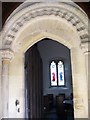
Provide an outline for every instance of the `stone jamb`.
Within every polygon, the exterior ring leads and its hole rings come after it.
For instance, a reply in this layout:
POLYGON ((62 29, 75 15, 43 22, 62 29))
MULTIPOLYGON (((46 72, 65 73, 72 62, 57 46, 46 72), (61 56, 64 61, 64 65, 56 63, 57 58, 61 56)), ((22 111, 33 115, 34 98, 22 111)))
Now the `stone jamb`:
POLYGON ((0 61, 2 65, 0 66, 2 66, 1 73, 1 99, 2 107, 1 105, 2 113, 1 117, 4 118, 8 118, 8 108, 9 104, 8 106, 9 102, 8 104, 9 96, 9 64, 11 60, 13 57, 13 53, 9 50, 0 50, 1 59, 0 60, 2 61, 0 61))

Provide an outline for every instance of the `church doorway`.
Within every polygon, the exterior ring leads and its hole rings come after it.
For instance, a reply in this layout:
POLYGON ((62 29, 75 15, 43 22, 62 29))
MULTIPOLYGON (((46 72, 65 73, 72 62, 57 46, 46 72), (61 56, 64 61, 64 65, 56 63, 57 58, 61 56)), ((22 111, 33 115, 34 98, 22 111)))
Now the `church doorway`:
MULTIPOLYGON (((1 81, 2 94, 2 98, 1 102, 2 106, 0 110, 1 116, 3 116, 3 118, 25 118, 25 111, 29 117, 38 116, 36 113, 40 115, 43 113, 38 113, 39 108, 32 107, 33 105, 37 106, 36 100, 35 98, 38 93, 34 93, 36 87, 38 90, 38 86, 36 86, 32 84, 36 83, 35 80, 30 85, 26 84, 32 82, 30 81, 29 80, 25 85, 26 78, 30 78, 30 74, 31 72, 29 69, 33 64, 27 63, 30 64, 28 70, 27 66, 24 61, 26 52, 29 48, 43 39, 49 38, 57 41, 61 44, 65 45, 66 47, 70 49, 72 74, 68 78, 68 80, 70 80, 69 78, 73 78, 73 85, 74 117, 75 119, 82 118, 88 118, 89 116, 90 111, 89 110, 90 102, 88 94, 89 93, 88 88, 89 83, 88 82, 88 57, 89 53, 88 48, 89 41, 88 40, 89 36, 88 31, 88 17, 86 13, 78 6, 77 7, 76 3, 70 2, 69 3, 65 2, 58 2, 54 4, 51 2, 38 3, 24 2, 10 15, 5 24, 2 31, 1 30, 1 35, 2 41, 0 45, 1 46, 0 53, 1 58, 0 61, 1 81), (25 95, 30 95, 28 94, 24 94, 24 90, 26 93, 30 92, 31 96, 25 97, 25 95), (15 104, 18 99, 19 103, 19 109, 15 104), (28 89, 25 88, 26 85, 28 85, 28 89), (27 103, 26 106, 26 110, 25 107, 25 103, 27 103), (27 76, 28 77, 25 77, 25 72, 27 76), (31 102, 27 102, 25 101, 30 101, 31 102), (27 69, 27 70, 26 72, 25 69, 27 69), (34 102, 35 104, 32 103, 34 102)), ((66 59, 61 59, 64 57, 52 57, 52 59, 50 59, 44 64, 46 68, 46 63, 51 63, 47 65, 47 66, 45 78, 46 82, 48 80, 53 80, 53 82, 47 82, 48 84, 53 83, 53 85, 57 85, 60 82, 56 82, 55 74, 53 73, 52 78, 54 79, 51 79, 50 64, 52 66, 54 63, 56 66, 61 65, 62 61, 65 60, 64 62, 65 64, 66 59), (47 75, 50 76, 48 79, 47 75)), ((41 89, 40 96, 41 97, 47 95, 47 92, 50 96, 52 93, 45 89, 44 88, 43 92, 41 88, 39 90, 41 89), (41 92, 44 93, 41 95, 41 92)), ((64 81, 61 71, 60 74, 56 76, 59 76, 59 80, 62 80, 62 84, 64 84, 64 81)), ((55 86, 51 87, 50 85, 50 89, 54 89, 55 93, 59 94, 55 91, 55 86)), ((31 61, 32 58, 27 54, 29 60, 27 61, 31 61)), ((67 68, 65 68, 66 71, 64 76, 68 75, 67 74, 67 68)), ((63 53, 62 49, 58 51, 62 53, 63 53)), ((43 107, 44 111, 46 110, 46 107, 43 107)), ((57 69, 54 72, 59 70, 57 66, 57 69)), ((62 54, 66 57, 68 55, 62 54)), ((39 98, 37 97, 37 101, 39 101, 39 98)), ((40 106, 40 111, 42 112, 41 108, 40 106)), ((44 79, 43 78, 43 83, 44 83, 44 79)), ((43 55, 45 56, 45 52, 43 55)), ((31 77, 35 77, 34 75, 31 77)), ((44 84, 40 87, 44 85, 48 85, 44 84)), ((49 52, 48 50, 47 55, 49 52)), ((63 93, 62 91, 60 94, 63 93)), ((44 69, 43 72, 44 74, 44 69)), ((44 101, 43 99, 42 102, 44 101)))
MULTIPOLYGON (((53 40, 46 38, 36 43, 26 51, 25 56, 25 84, 26 108, 26 118, 41 118, 50 119, 54 118, 55 119, 59 119, 59 118, 63 120, 69 119, 73 120, 74 119, 73 100, 73 96, 72 77, 71 64, 70 51, 68 48, 61 44, 53 40), (63 64, 64 72, 62 76, 63 76, 62 80, 60 79, 59 78, 59 70, 57 66, 58 63, 56 62, 60 62, 60 60, 63 61, 64 64, 63 64), (52 61, 57 63, 56 64, 56 81, 52 82, 52 73, 51 67, 52 61), (61 82, 62 83, 59 83, 59 79, 61 82), (62 82, 63 79, 64 82, 62 82), (56 83, 57 81, 57 85, 56 83)), ((55 68, 54 70, 53 72, 55 72, 55 68)))

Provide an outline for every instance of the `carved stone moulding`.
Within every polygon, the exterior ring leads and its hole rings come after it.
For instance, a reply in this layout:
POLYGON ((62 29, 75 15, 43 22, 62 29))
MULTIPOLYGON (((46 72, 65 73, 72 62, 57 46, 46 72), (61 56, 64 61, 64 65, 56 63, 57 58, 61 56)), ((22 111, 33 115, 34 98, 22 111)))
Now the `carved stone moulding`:
POLYGON ((11 50, 7 50, 3 49, 5 50, 0 50, 0 55, 2 59, 3 61, 3 59, 12 60, 12 59, 14 56, 12 51, 11 50))
POLYGON ((41 17, 46 16, 50 17, 51 16, 60 17, 60 19, 62 19, 66 20, 73 25, 74 28, 75 26, 78 36, 79 34, 79 36, 81 40, 81 42, 88 38, 88 32, 84 32, 87 31, 88 31, 85 25, 82 21, 79 16, 75 14, 71 11, 67 10, 67 8, 62 8, 53 6, 52 8, 52 6, 48 6, 47 8, 47 6, 43 7, 39 6, 42 8, 37 8, 32 10, 28 10, 28 11, 23 13, 22 16, 21 16, 11 25, 9 29, 3 37, 3 48, 10 48, 12 44, 12 43, 16 37, 17 35, 17 31, 18 33, 20 29, 29 22, 33 19, 37 17, 41 17))
POLYGON ((80 46, 83 52, 83 53, 87 54, 90 53, 90 40, 89 42, 87 38, 86 40, 82 42, 80 46))

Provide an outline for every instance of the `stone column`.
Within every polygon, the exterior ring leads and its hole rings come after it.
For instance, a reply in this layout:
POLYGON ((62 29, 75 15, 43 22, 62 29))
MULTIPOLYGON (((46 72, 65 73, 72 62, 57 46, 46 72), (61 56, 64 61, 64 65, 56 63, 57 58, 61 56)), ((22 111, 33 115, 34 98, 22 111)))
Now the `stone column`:
POLYGON ((2 70, 1 81, 1 85, 2 99, 2 118, 8 118, 8 112, 9 108, 8 110, 9 96, 9 66, 10 60, 11 60, 13 55, 11 51, 7 50, 4 50, 0 51, 0 52, 2 56, 2 70))
POLYGON ((88 101, 89 113, 89 120, 90 118, 90 52, 89 50, 87 54, 85 54, 87 63, 87 74, 88 86, 88 101))
POLYGON ((86 71, 85 66, 85 57, 83 51, 82 52, 81 48, 72 48, 71 51, 71 57, 72 69, 73 85, 74 101, 74 115, 75 119, 82 118, 88 118, 88 100, 87 85, 86 71))
POLYGON ((0 120, 2 116, 2 103, 1 96, 2 98, 1 93, 1 77, 2 73, 1 75, 2 69, 2 62, 1 53, 0 56, 0 120))
POLYGON ((88 51, 83 54, 85 54, 86 64, 86 70, 87 78, 87 82, 88 86, 87 84, 88 90, 88 105, 89 111, 88 109, 89 117, 90 119, 90 62, 89 64, 90 60, 90 51, 88 51))
POLYGON ((86 66, 85 65, 87 79, 87 84, 88 92, 87 90, 88 94, 88 108, 89 118, 90 120, 90 41, 87 42, 83 44, 81 45, 83 46, 81 46, 85 56, 85 60, 86 66))

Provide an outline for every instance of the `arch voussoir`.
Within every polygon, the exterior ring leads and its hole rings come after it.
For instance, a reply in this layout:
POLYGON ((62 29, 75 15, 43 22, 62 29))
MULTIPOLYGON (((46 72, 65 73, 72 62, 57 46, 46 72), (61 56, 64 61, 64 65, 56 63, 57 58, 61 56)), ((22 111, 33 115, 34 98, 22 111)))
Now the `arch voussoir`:
MULTIPOLYGON (((70 11, 66 8, 64 8, 60 6, 61 7, 57 6, 53 6, 55 5, 51 6, 52 5, 45 6, 43 8, 43 4, 40 4, 40 7, 36 8, 34 6, 34 9, 26 11, 24 9, 24 13, 17 19, 16 20, 12 25, 11 24, 8 31, 7 29, 7 33, 4 34, 3 39, 3 47, 6 48, 10 48, 17 35, 17 34, 23 27, 25 25, 33 19, 37 18, 38 17, 48 16, 49 18, 50 16, 59 17, 61 19, 65 20, 69 23, 72 24, 72 25, 76 30, 79 37, 80 37, 81 43, 84 41, 86 41, 87 38, 88 40, 88 32, 87 28, 83 22, 80 18, 80 16, 76 15, 75 15, 74 11, 70 11)), ((32 7, 35 5, 31 6, 32 7)), ((69 5, 68 7, 70 7, 69 5)))

